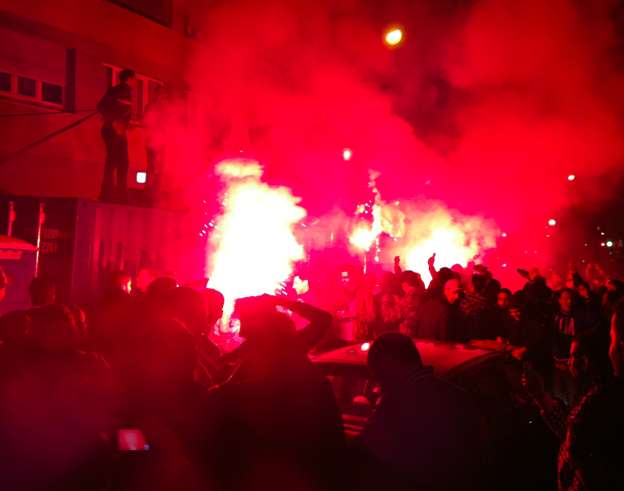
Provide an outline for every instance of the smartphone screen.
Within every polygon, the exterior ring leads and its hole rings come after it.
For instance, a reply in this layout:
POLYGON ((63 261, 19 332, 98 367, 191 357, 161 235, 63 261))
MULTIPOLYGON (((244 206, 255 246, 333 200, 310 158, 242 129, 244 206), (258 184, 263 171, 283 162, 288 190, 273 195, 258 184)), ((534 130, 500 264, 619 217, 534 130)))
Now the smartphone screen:
POLYGON ((119 451, 130 452, 141 452, 150 450, 150 446, 143 433, 140 429, 119 429, 117 432, 117 445, 119 451))

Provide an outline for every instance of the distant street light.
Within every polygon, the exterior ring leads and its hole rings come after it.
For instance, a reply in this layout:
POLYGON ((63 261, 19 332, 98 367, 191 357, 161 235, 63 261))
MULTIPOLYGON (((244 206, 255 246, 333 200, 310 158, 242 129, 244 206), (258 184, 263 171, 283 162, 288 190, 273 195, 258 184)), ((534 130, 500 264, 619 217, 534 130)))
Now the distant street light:
POLYGON ((385 43, 389 46, 394 47, 400 44, 403 38, 403 33, 401 29, 396 27, 389 30, 385 32, 384 39, 385 43))

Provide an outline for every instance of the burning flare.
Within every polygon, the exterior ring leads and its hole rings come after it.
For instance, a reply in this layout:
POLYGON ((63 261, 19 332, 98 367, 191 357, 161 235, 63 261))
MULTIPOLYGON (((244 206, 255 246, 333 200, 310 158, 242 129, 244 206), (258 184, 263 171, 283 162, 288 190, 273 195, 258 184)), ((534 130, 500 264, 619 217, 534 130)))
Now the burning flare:
POLYGON ((223 326, 227 329, 235 300, 243 297, 276 293, 292 273, 294 263, 305 258, 304 250, 293 234, 293 227, 306 216, 306 210, 298 205, 300 199, 292 195, 290 189, 283 187, 273 187, 261 181, 262 168, 259 162, 241 159, 223 160, 215 170, 226 186, 222 199, 223 213, 216 219, 214 231, 210 238, 210 247, 208 258, 209 286, 222 292, 225 298, 223 326))
POLYGON ((492 221, 478 216, 466 216, 448 208, 443 203, 429 200, 411 201, 387 203, 383 201, 376 184, 379 173, 371 171, 369 184, 373 197, 368 203, 359 205, 356 211, 356 223, 349 236, 349 242, 357 251, 364 254, 366 269, 366 254, 374 247, 377 262, 380 254, 380 238, 383 233, 394 239, 393 255, 402 256, 404 265, 410 270, 420 273, 426 284, 430 284, 431 276, 428 267, 428 258, 435 253, 437 267, 458 265, 465 266, 488 250, 496 246, 496 238, 500 233, 492 221))
POLYGON ((383 203, 376 184, 376 180, 380 173, 373 171, 369 171, 369 187, 373 195, 373 199, 367 203, 358 205, 356 212, 356 224, 353 228, 349 238, 350 244, 361 252, 367 253, 375 243, 378 249, 378 240, 383 231, 382 222, 382 207, 383 203))
POLYGON ((428 201, 411 204, 407 213, 410 219, 410 224, 406 231, 405 237, 398 245, 394 252, 403 258, 407 269, 420 273, 425 283, 429 284, 432 279, 428 267, 428 258, 436 253, 436 267, 451 267, 458 264, 464 267, 471 261, 482 256, 484 252, 496 246, 496 237, 500 234, 493 221, 477 216, 466 216, 449 209, 442 203, 428 201))

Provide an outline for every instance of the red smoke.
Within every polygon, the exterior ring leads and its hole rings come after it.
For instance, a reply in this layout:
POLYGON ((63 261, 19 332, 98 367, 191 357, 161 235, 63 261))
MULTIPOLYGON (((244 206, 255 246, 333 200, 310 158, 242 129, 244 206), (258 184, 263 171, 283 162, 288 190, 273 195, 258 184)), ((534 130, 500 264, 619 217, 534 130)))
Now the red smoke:
POLYGON ((366 201, 368 169, 380 170, 379 189, 386 200, 420 198, 440 200, 460 212, 493 219, 511 240, 520 235, 521 249, 538 250, 544 260, 544 225, 550 216, 560 216, 569 204, 598 204, 611 190, 602 186, 596 191, 595 179, 616 173, 624 155, 622 112, 624 105, 622 75, 615 56, 618 39, 614 1, 538 0, 483 0, 470 3, 435 0, 415 3, 396 0, 377 5, 370 1, 232 0, 213 3, 203 11, 204 21, 187 76, 192 90, 190 130, 184 137, 193 144, 178 146, 184 154, 172 156, 180 173, 210 171, 210 165, 224 155, 244 153, 263 162, 269 182, 290 186, 312 215, 320 215, 338 206, 350 213, 356 203, 366 201), (383 43, 384 28, 395 22, 403 25, 405 37, 400 47, 390 51, 383 43), (345 147, 353 151, 349 161, 342 158, 345 147))
POLYGON ((568 0, 538 1, 485 0, 476 4, 449 49, 445 64, 450 83, 471 96, 455 113, 460 136, 448 159, 449 165, 455 169, 462 189, 479 190, 480 197, 474 200, 482 210, 504 209, 507 218, 542 221, 549 215, 577 200, 605 198, 605 189, 591 194, 591 178, 617 169, 624 153, 622 134, 622 75, 615 71, 612 55, 616 40, 610 16, 616 1, 580 2, 568 0), (572 187, 567 177, 571 172, 582 179, 572 187))

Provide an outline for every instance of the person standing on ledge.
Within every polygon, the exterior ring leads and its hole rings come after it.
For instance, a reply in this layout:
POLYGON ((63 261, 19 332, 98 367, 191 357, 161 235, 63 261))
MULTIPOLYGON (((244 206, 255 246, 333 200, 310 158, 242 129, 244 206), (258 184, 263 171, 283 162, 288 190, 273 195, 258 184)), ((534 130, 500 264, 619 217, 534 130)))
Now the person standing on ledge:
POLYGON ((119 79, 120 83, 109 88, 97 105, 97 111, 101 114, 103 121, 101 135, 105 145, 106 155, 103 180, 99 200, 104 201, 118 200, 122 202, 126 201, 127 195, 127 178, 129 163, 127 132, 132 114, 132 90, 136 85, 136 73, 130 69, 126 69, 120 72, 119 79))

